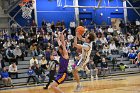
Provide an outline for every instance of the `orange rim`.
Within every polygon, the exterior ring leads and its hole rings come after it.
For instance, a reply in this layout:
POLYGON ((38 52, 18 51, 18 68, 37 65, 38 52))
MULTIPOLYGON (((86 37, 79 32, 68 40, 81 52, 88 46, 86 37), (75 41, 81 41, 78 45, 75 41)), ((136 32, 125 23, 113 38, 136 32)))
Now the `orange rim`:
POLYGON ((22 2, 26 3, 30 1, 31 0, 22 0, 22 2))
POLYGON ((32 5, 33 4, 36 2, 33 0, 23 0, 21 1, 23 2, 18 5, 22 7, 23 6, 25 6, 25 4, 31 1, 32 1, 32 5))
POLYGON ((20 3, 19 6, 21 6, 21 7, 25 5, 26 4, 20 3))

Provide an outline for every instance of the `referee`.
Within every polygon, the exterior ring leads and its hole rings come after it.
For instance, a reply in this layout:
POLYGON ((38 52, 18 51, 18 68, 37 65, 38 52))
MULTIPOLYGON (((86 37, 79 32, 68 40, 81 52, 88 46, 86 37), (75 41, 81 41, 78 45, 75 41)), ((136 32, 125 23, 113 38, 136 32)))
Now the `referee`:
POLYGON ((50 55, 50 60, 47 65, 47 67, 49 71, 49 75, 47 76, 49 76, 49 80, 48 84, 44 87, 42 88, 47 89, 48 89, 48 85, 49 86, 52 81, 53 83, 53 81, 55 78, 54 77, 56 73, 56 65, 58 65, 59 64, 57 60, 56 61, 53 55, 53 54, 50 55))

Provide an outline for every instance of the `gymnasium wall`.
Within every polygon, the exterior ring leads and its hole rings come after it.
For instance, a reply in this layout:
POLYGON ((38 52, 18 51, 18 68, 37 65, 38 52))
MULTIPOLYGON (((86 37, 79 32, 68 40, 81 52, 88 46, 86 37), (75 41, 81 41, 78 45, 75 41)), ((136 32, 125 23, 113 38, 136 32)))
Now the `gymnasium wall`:
MULTIPOLYGON (((69 26, 69 22, 75 19, 75 17, 74 8, 69 8, 57 7, 57 3, 56 1, 58 0, 36 0, 37 4, 36 2, 37 11, 37 15, 38 25, 41 26, 41 23, 43 19, 44 19, 49 22, 50 22, 54 21, 55 23, 59 20, 60 21, 64 20, 66 24, 67 28, 69 26)), ((67 0, 67 4, 72 5, 73 1, 74 0, 67 0)), ((65 0, 62 0, 63 3, 62 4, 63 7, 65 3, 65 0)))
MULTIPOLYGON (((115 11, 116 9, 100 8, 96 9, 92 8, 93 9, 89 8, 83 8, 84 9, 80 9, 80 12, 83 12, 85 11, 85 14, 87 12, 91 12, 92 14, 92 20, 98 25, 102 25, 100 24, 106 23, 108 25, 112 24, 111 23, 111 18, 123 18, 123 9, 118 9, 119 11, 117 12, 115 11), (103 14, 101 17, 101 13, 103 14), (87 9, 86 10, 86 11, 84 10, 87 9)), ((99 5, 102 6, 113 6, 111 7, 119 6, 123 6, 122 2, 119 0, 114 0, 108 3, 108 0, 102 0, 101 4, 99 5), (116 2, 117 1, 119 2, 116 2)), ((79 5, 82 6, 96 6, 98 5, 98 1, 100 0, 88 0, 88 3, 87 0, 80 0, 79 5)))
MULTIPOLYGON (((57 22, 57 20, 65 20, 65 21, 68 27, 69 24, 69 20, 70 21, 75 19, 74 10, 73 8, 63 8, 64 4, 65 4, 65 0, 62 0, 63 4, 62 2, 62 7, 57 7, 57 5, 56 0, 37 0, 37 6, 36 4, 37 9, 37 13, 38 25, 41 25, 42 20, 44 19, 50 22, 53 20, 55 22, 57 22)), ((87 21, 88 23, 92 21, 94 21, 96 24, 101 25, 102 23, 111 24, 110 18, 107 17, 116 18, 123 18, 123 9, 119 9, 119 11, 117 12, 115 12, 115 9, 96 9, 96 10, 91 8, 81 8, 79 9, 80 11, 80 15, 79 15, 81 20, 87 19, 87 21), (103 13, 103 16, 100 16, 100 13, 103 13), (86 11, 84 10, 86 9, 86 11)), ((95 0, 79 0, 79 5, 84 6, 90 6, 97 5, 98 2, 95 0)), ((119 0, 118 1, 118 3, 116 3, 116 0, 113 1, 109 3, 110 6, 122 6, 122 2, 119 0)), ((101 6, 105 6, 104 5, 108 6, 108 0, 103 1, 101 4, 101 6)), ((68 5, 72 5, 73 1, 74 0, 66 0, 68 5)))
MULTIPOLYGON (((75 18, 74 8, 63 8, 65 4, 65 1, 67 5, 73 5, 73 0, 66 0, 62 0, 62 7, 57 7, 57 0, 36 0, 36 4, 37 12, 36 10, 37 17, 37 21, 39 26, 41 26, 41 23, 43 19, 44 19, 49 22, 55 21, 54 22, 56 23, 59 19, 59 21, 64 20, 65 20, 66 25, 68 28, 70 20, 71 21, 76 19, 75 18)), ((102 25, 100 24, 105 23, 108 25, 112 24, 111 23, 111 18, 119 18, 123 19, 124 18, 123 9, 118 9, 118 12, 114 11, 117 9, 109 9, 105 8, 100 9, 86 8, 80 8, 80 15, 79 15, 81 20, 87 19, 88 24, 89 23, 92 21, 93 21, 98 25, 102 25), (103 13, 103 16, 100 16, 101 13, 103 13)), ((110 4, 109 2, 108 4, 108 0, 102 0, 101 6, 115 6, 113 7, 119 6, 123 6, 122 0, 111 0, 110 4)), ((98 0, 79 0, 79 5, 82 6, 93 6, 98 4, 98 0)), ((22 15, 22 12, 20 11, 15 18, 16 21, 22 26, 28 25, 27 24, 27 22, 28 20, 23 19, 21 15, 22 15)), ((133 21, 136 19, 140 19, 140 18, 135 12, 133 9, 128 9, 128 20, 133 21)), ((11 17, 12 16, 16 13, 17 13, 20 8, 18 5, 14 10, 10 12, 11 17)), ((139 6, 139 4, 140 2, 136 3, 130 2, 135 6, 139 6)), ((30 21, 34 19, 34 11, 32 14, 33 18, 30 21)), ((140 14, 140 9, 139 12, 140 14)))

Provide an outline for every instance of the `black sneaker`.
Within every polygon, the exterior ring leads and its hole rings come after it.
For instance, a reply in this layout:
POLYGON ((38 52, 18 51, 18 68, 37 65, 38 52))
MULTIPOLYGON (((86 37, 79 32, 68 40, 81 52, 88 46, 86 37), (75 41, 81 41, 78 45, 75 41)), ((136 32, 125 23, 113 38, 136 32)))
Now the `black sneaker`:
POLYGON ((14 85, 11 85, 12 88, 14 88, 14 85))
POLYGON ((43 87, 43 89, 48 89, 48 87, 43 87))

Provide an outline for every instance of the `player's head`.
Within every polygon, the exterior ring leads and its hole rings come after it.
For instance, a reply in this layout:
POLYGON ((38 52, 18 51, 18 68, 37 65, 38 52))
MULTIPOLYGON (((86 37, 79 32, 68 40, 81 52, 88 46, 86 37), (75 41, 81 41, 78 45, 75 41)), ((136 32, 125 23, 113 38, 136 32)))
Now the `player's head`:
POLYGON ((89 43, 95 40, 95 33, 91 33, 93 32, 89 33, 85 38, 85 40, 88 44, 89 43))

